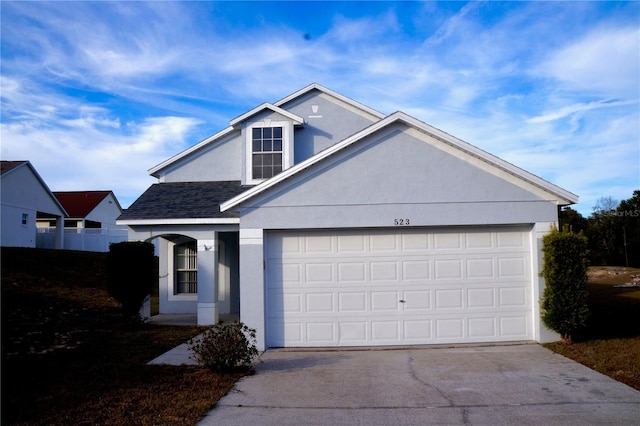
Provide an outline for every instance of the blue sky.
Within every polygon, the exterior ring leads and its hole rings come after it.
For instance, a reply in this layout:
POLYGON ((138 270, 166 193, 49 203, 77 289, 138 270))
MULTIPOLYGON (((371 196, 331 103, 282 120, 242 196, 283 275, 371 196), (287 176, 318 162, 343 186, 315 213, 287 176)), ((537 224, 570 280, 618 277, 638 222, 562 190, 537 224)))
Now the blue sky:
POLYGON ((640 2, 126 2, 1 2, 1 103, 0 156, 3 160, 30 160, 53 191, 112 189, 125 208, 155 181, 146 170, 229 125, 231 119, 264 102, 274 102, 314 81, 386 114, 401 110, 581 196, 576 209, 588 217, 598 198, 629 199, 640 183, 640 2))

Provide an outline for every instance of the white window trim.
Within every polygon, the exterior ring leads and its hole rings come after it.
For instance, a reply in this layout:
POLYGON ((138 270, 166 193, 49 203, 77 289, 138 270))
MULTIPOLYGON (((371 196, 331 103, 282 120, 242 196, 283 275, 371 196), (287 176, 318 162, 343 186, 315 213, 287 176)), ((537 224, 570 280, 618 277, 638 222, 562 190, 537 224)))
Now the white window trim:
POLYGON ((168 246, 168 258, 167 287, 168 293, 167 293, 169 301, 197 301, 198 296, 197 293, 175 293, 175 282, 176 278, 175 263, 175 247, 177 244, 169 241, 168 246))
POLYGON ((290 167, 291 167, 291 144, 292 126, 291 122, 285 121, 274 121, 266 119, 265 120, 252 123, 245 128, 245 184, 257 184, 269 179, 253 179, 252 174, 252 156, 253 152, 252 147, 252 133, 254 128, 283 127, 283 160, 282 169, 283 171, 290 167))

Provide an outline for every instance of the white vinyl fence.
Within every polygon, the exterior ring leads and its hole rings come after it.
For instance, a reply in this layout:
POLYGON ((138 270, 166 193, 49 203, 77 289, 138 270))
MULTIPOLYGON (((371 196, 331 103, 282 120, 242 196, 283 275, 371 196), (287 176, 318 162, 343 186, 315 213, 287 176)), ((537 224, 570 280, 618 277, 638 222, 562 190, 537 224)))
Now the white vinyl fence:
MULTIPOLYGON (((127 241, 128 235, 126 229, 98 229, 75 228, 64 230, 64 249, 69 250, 73 250, 103 252, 109 251, 109 245, 112 243, 127 241)), ((56 228, 37 228, 36 247, 41 248, 55 248, 56 228)))

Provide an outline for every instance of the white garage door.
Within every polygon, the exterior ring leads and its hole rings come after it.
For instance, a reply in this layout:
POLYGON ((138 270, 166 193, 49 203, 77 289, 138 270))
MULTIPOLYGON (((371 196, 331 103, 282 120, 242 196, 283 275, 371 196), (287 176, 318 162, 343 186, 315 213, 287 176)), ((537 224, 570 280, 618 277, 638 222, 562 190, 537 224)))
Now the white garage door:
POLYGON ((280 232, 267 234, 266 263, 267 345, 271 347, 350 346, 458 343, 533 340, 530 227, 504 227, 491 229, 407 229, 397 230, 280 232))

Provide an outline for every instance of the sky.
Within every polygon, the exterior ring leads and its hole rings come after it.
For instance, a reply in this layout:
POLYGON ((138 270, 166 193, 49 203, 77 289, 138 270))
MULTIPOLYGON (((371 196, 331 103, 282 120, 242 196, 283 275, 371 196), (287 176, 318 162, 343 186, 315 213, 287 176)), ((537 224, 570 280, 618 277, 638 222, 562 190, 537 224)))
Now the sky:
POLYGON ((0 159, 31 161, 52 191, 112 190, 125 209, 155 181, 147 170, 228 126, 230 120, 263 103, 277 101, 315 81, 387 115, 400 110, 580 196, 574 208, 587 217, 600 198, 629 199, 640 186, 640 2, 587 1, 519 2, 330 2, 204 2, 22 2, 0 2, 1 88, 0 159))

